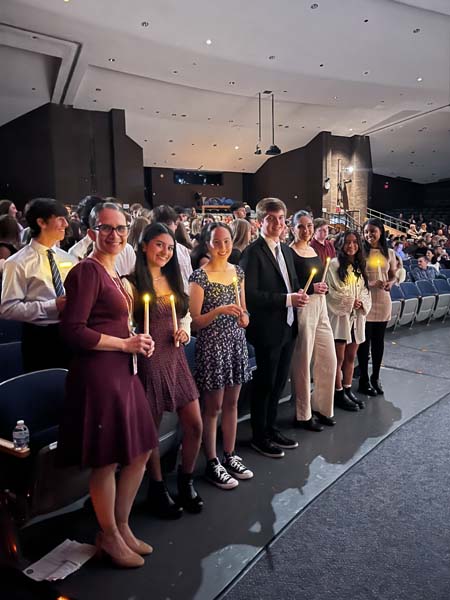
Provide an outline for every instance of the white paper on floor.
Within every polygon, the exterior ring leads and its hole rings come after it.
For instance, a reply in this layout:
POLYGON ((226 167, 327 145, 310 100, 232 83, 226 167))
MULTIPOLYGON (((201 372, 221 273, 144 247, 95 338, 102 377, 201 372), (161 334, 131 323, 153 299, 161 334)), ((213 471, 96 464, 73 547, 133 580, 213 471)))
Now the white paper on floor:
POLYGON ((71 540, 67 539, 38 561, 24 569, 23 573, 32 579, 38 581, 54 581, 63 579, 79 569, 86 562, 95 555, 96 551, 95 546, 88 544, 84 544, 71 540))

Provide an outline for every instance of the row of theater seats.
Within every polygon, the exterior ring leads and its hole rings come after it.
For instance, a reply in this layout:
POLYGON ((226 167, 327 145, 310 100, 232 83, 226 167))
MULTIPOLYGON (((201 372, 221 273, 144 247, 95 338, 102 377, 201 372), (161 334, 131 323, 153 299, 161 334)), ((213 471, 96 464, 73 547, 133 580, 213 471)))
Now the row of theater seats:
MULTIPOLYGON (((9 518, 12 524, 24 525, 35 517, 52 512, 83 498, 88 492, 89 470, 81 470, 77 467, 59 469, 55 462, 59 423, 65 392, 66 369, 52 369, 22 375, 20 347, 21 323, 0 320, 0 419, 0 437, 7 441, 0 443, 0 523, 9 518), (30 452, 21 454, 14 452, 8 443, 11 438, 11 433, 18 419, 24 419, 30 430, 30 452)), ((160 428, 160 453, 169 469, 175 465, 180 437, 177 414, 165 413, 160 428)), ((0 563, 3 555, 12 560, 18 557, 18 535, 11 536, 11 528, 0 531, 0 563)), ((193 336, 185 349, 187 361, 192 371, 195 364, 195 348, 196 340, 193 336)), ((242 388, 240 403, 241 414, 248 411, 249 385, 242 388)), ((255 370, 256 364, 253 347, 248 346, 251 368, 255 370)))
MULTIPOLYGON (((411 328, 415 322, 423 322, 430 323, 431 320, 440 319, 445 320, 450 311, 450 270, 448 271, 449 279, 420 280, 415 283, 411 282, 405 282, 398 285, 394 285, 391 290, 392 308, 392 316, 387 328, 395 328, 399 326, 409 325, 411 328)), ((445 269, 440 272, 445 275, 445 269)))

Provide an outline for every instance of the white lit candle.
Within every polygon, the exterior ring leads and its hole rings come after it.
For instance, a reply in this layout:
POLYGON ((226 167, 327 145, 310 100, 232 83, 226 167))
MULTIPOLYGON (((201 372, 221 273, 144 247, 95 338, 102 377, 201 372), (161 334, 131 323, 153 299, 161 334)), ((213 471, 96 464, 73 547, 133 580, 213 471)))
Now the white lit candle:
POLYGON ((322 283, 325 282, 331 258, 329 256, 326 258, 326 262, 322 277, 321 281, 322 283))
POLYGON ((312 281, 317 272, 317 270, 316 268, 312 268, 311 273, 307 281, 303 291, 306 294, 312 281))
POLYGON ((233 277, 233 281, 235 292, 236 303, 240 308, 241 306, 240 293, 238 281, 238 279, 235 275, 235 277, 233 277))
MULTIPOLYGON (((175 336, 178 330, 178 326, 176 310, 175 305, 175 298, 173 294, 171 294, 170 297, 170 301, 172 314, 173 328, 174 336, 175 336)), ((179 347, 179 343, 177 340, 175 343, 176 347, 179 347)))
POLYGON ((377 261, 377 262, 378 280, 382 281, 383 280, 382 275, 381 266, 381 262, 379 258, 377 261))
POLYGON ((144 305, 144 334, 150 335, 149 334, 149 311, 150 295, 146 293, 143 297, 144 305))

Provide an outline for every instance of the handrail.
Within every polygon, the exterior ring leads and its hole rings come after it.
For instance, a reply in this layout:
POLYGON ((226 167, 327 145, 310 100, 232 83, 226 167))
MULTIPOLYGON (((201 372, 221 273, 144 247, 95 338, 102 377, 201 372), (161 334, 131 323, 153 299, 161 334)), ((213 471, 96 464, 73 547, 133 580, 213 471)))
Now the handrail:
POLYGON ((388 214, 368 207, 367 210, 367 218, 377 218, 381 220, 383 224, 401 231, 407 232, 410 226, 409 222, 398 218, 388 214))
POLYGON ((361 226, 360 211, 358 210, 352 210, 348 211, 342 210, 340 212, 332 213, 327 213, 327 217, 331 225, 335 224, 339 224, 344 225, 346 229, 354 229, 359 230, 361 226))

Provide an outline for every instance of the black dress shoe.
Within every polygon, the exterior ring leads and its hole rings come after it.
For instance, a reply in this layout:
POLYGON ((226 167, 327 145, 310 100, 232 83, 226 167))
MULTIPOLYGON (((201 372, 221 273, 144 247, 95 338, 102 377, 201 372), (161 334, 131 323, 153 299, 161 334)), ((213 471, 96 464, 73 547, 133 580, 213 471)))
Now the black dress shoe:
POLYGON ((178 494, 177 503, 188 512, 193 514, 197 514, 201 512, 203 507, 204 502, 193 486, 193 476, 189 473, 183 473, 180 466, 179 468, 177 476, 177 481, 179 496, 178 494))
POLYGON ((358 405, 360 409, 366 408, 365 407, 365 403, 354 394, 351 388, 352 387, 345 387, 343 388, 345 396, 354 403, 358 405))
POLYGON ((183 513, 183 508, 175 503, 168 491, 164 481, 155 481, 150 478, 146 506, 150 513, 162 519, 177 519, 181 517, 183 513))
POLYGON ((295 419, 294 423, 294 427, 299 428, 301 428, 310 431, 319 432, 323 431, 324 427, 325 426, 321 425, 315 417, 310 418, 312 419, 306 420, 299 420, 295 419))
POLYGON ((319 422, 323 425, 328 426, 332 426, 336 425, 336 421, 334 417, 328 417, 324 415, 317 411, 314 411, 313 413, 319 422))
POLYGON ((357 404, 351 400, 344 394, 344 389, 340 390, 335 390, 334 398, 334 402, 335 406, 347 411, 354 412, 358 412, 359 408, 358 404, 357 404))
POLYGON ((255 439, 251 441, 251 447, 259 453, 266 457, 275 458, 281 458, 285 456, 284 451, 279 447, 267 439, 259 440, 255 439))
POLYGON ((359 383, 358 392, 367 396, 374 397, 378 394, 377 393, 370 383, 367 381, 363 381, 360 379, 359 383))
POLYGON ((279 431, 273 431, 270 435, 270 441, 275 445, 281 448, 286 449, 294 449, 299 446, 298 442, 285 436, 279 431))
POLYGON ((372 387, 378 395, 383 395, 384 393, 381 383, 379 379, 375 379, 371 378, 370 381, 372 387))

